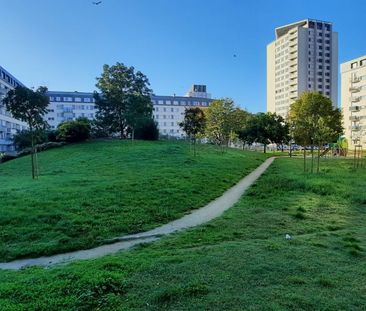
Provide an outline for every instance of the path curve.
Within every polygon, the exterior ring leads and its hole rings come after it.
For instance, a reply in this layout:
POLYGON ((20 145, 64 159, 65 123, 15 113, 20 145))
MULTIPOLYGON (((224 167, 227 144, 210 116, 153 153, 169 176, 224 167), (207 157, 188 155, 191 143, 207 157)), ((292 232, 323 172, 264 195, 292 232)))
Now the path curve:
POLYGON ((99 246, 91 249, 75 251, 66 253, 36 258, 24 259, 17 260, 5 263, 0 263, 0 269, 6 269, 17 270, 32 266, 41 266, 45 267, 57 264, 67 263, 73 261, 91 259, 101 257, 108 254, 112 254, 122 250, 126 250, 138 244, 150 242, 157 240, 162 236, 200 225, 220 216, 223 212, 227 210, 235 204, 249 187, 263 174, 273 161, 275 157, 270 157, 263 163, 248 175, 239 181, 236 185, 229 189, 221 196, 202 208, 195 210, 189 214, 181 218, 151 230, 146 232, 119 237, 112 239, 110 244, 99 246))

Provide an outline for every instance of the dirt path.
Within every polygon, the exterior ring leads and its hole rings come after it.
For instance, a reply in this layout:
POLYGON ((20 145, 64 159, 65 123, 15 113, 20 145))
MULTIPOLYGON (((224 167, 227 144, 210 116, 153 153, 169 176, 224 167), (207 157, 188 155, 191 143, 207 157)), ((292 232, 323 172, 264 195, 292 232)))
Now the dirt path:
POLYGON ((248 175, 241 180, 234 186, 228 190, 221 196, 202 208, 195 210, 191 213, 181 218, 146 232, 114 238, 111 243, 90 249, 76 251, 55 255, 29 259, 22 259, 0 264, 0 269, 11 269, 16 270, 31 266, 47 266, 79 260, 92 259, 115 253, 119 251, 128 249, 141 243, 151 242, 156 240, 165 235, 203 224, 219 216, 235 204, 249 187, 262 175, 274 160, 274 157, 268 159, 248 175))

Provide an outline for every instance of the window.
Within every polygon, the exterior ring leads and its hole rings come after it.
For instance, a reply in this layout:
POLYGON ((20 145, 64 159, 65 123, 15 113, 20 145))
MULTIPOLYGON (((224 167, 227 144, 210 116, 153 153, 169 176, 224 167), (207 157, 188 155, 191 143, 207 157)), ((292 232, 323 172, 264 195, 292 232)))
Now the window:
POLYGON ((318 56, 323 56, 323 54, 324 53, 320 52, 319 51, 318 56))
POLYGON ((75 97, 75 102, 81 102, 81 98, 79 97, 75 97))
POLYGON ((72 102, 72 97, 65 97, 62 99, 66 102, 72 102))
POLYGON ((165 103, 167 105, 171 105, 171 101, 170 100, 166 100, 165 103))
POLYGON ((163 112, 166 112, 166 107, 164 107, 163 110, 163 112))
POLYGON ((366 59, 364 59, 360 61, 360 66, 365 66, 366 64, 366 59))
POLYGON ((60 97, 56 97, 56 101, 61 101, 61 98, 60 97))
POLYGON ((355 62, 351 64, 351 69, 357 68, 357 62, 355 62))
POLYGON ((326 44, 330 44, 330 40, 328 39, 326 40, 325 41, 326 44))
POLYGON ((51 101, 54 101, 54 97, 50 96, 52 97, 49 97, 50 102, 51 101))
POLYGON ((171 112, 174 112, 174 108, 171 108, 171 112))
POLYGON ((91 99, 89 98, 84 98, 84 102, 88 102, 87 103, 91 102, 91 99))
POLYGON ((320 78, 318 78, 318 82, 322 82, 322 79, 320 78))
POLYGON ((319 30, 323 29, 323 24, 319 22, 317 22, 317 29, 319 30))
POLYGON ((317 39, 317 41, 318 43, 322 43, 322 39, 317 39))
POLYGON ((321 66, 320 64, 318 67, 319 70, 322 70, 323 68, 322 64, 321 66))

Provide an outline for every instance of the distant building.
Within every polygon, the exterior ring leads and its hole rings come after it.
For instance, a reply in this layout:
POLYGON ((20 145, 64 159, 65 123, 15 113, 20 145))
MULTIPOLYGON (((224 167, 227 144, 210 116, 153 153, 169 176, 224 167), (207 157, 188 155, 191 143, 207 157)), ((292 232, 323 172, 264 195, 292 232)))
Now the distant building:
POLYGON ((275 112, 280 115, 286 116, 290 106, 304 91, 316 91, 328 97, 332 100, 334 106, 337 106, 338 82, 338 34, 332 30, 332 23, 310 19, 306 19, 301 21, 280 27, 275 29, 276 39, 267 46, 267 112, 275 112))
MULTIPOLYGON (((185 110, 190 107, 208 107, 211 101, 210 94, 206 93, 206 85, 194 85, 187 94, 197 96, 164 96, 152 95, 151 99, 153 107, 153 116, 158 125, 159 130, 161 135, 176 137, 184 137, 185 133, 181 129, 178 124, 183 120, 185 110)), ((85 117, 91 120, 95 118, 97 110, 95 105, 95 101, 93 97, 93 93, 79 92, 64 92, 48 91, 50 103, 45 119, 54 130, 61 122, 69 120, 74 120, 79 117, 85 117)))
POLYGON ((95 118, 96 111, 95 102, 93 97, 93 93, 79 92, 68 92, 48 91, 48 95, 50 103, 48 108, 48 112, 45 116, 45 119, 51 127, 53 129, 57 128, 58 125, 64 121, 73 120, 80 117, 85 117, 91 120, 95 118))
POLYGON ((12 115, 7 111, 2 103, 2 101, 8 91, 18 86, 23 86, 23 84, 12 75, 0 66, 0 152, 13 153, 15 150, 12 139, 13 135, 18 131, 16 130, 22 130, 27 128, 26 123, 20 121, 12 117, 12 115))
POLYGON ((341 64, 341 105, 343 112, 345 135, 352 147, 366 145, 366 55, 341 64))

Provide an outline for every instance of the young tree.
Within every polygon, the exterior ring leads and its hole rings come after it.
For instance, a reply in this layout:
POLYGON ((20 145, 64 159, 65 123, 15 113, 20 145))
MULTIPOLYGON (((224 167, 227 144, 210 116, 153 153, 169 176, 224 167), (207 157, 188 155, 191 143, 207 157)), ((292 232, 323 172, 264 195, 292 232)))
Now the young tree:
POLYGON ((272 143, 276 143, 277 147, 281 145, 281 150, 283 153, 283 145, 288 143, 290 141, 289 126, 288 122, 281 116, 276 114, 277 113, 270 113, 271 123, 271 139, 272 143))
POLYGON ((96 92, 94 94, 98 111, 96 115, 96 119, 99 126, 106 129, 109 134, 118 133, 121 139, 125 138, 129 130, 133 139, 135 128, 142 119, 147 118, 151 118, 152 112, 152 106, 150 98, 151 91, 147 77, 139 71, 135 72, 134 67, 128 67, 121 63, 117 63, 114 66, 104 65, 102 74, 97 80, 96 87, 100 90, 100 94, 96 92))
POLYGON ((210 105, 205 111, 206 119, 206 135, 209 140, 215 144, 219 145, 222 148, 229 143, 230 133, 232 129, 232 125, 231 121, 232 115, 235 109, 233 101, 230 99, 221 99, 219 100, 214 100, 210 105))
MULTIPOLYGON (((343 133, 342 120, 342 115, 340 109, 334 108, 330 99, 318 93, 312 92, 305 92, 290 106, 289 117, 290 127, 294 141, 304 147, 304 171, 306 171, 306 156, 305 145, 312 145, 312 163, 311 170, 313 173, 313 160, 314 156, 313 147, 316 143, 318 145, 318 149, 321 149, 324 143, 335 140, 343 133)), ((320 157, 320 152, 318 152, 318 157, 320 157)))
POLYGON ((38 130, 46 127, 48 123, 43 120, 43 116, 47 113, 47 107, 49 104, 49 100, 46 95, 47 89, 46 87, 40 87, 35 91, 34 91, 22 86, 18 86, 13 90, 9 91, 3 101, 7 110, 17 119, 27 123, 31 137, 31 152, 32 174, 32 178, 35 179, 38 175, 37 161, 35 154, 35 138, 34 133, 38 130))
POLYGON ((185 110, 184 120, 179 124, 179 125, 193 141, 194 149, 194 156, 196 156, 196 141, 197 135, 202 134, 204 132, 206 124, 206 120, 204 112, 199 108, 197 107, 192 107, 194 108, 189 108, 185 110))

